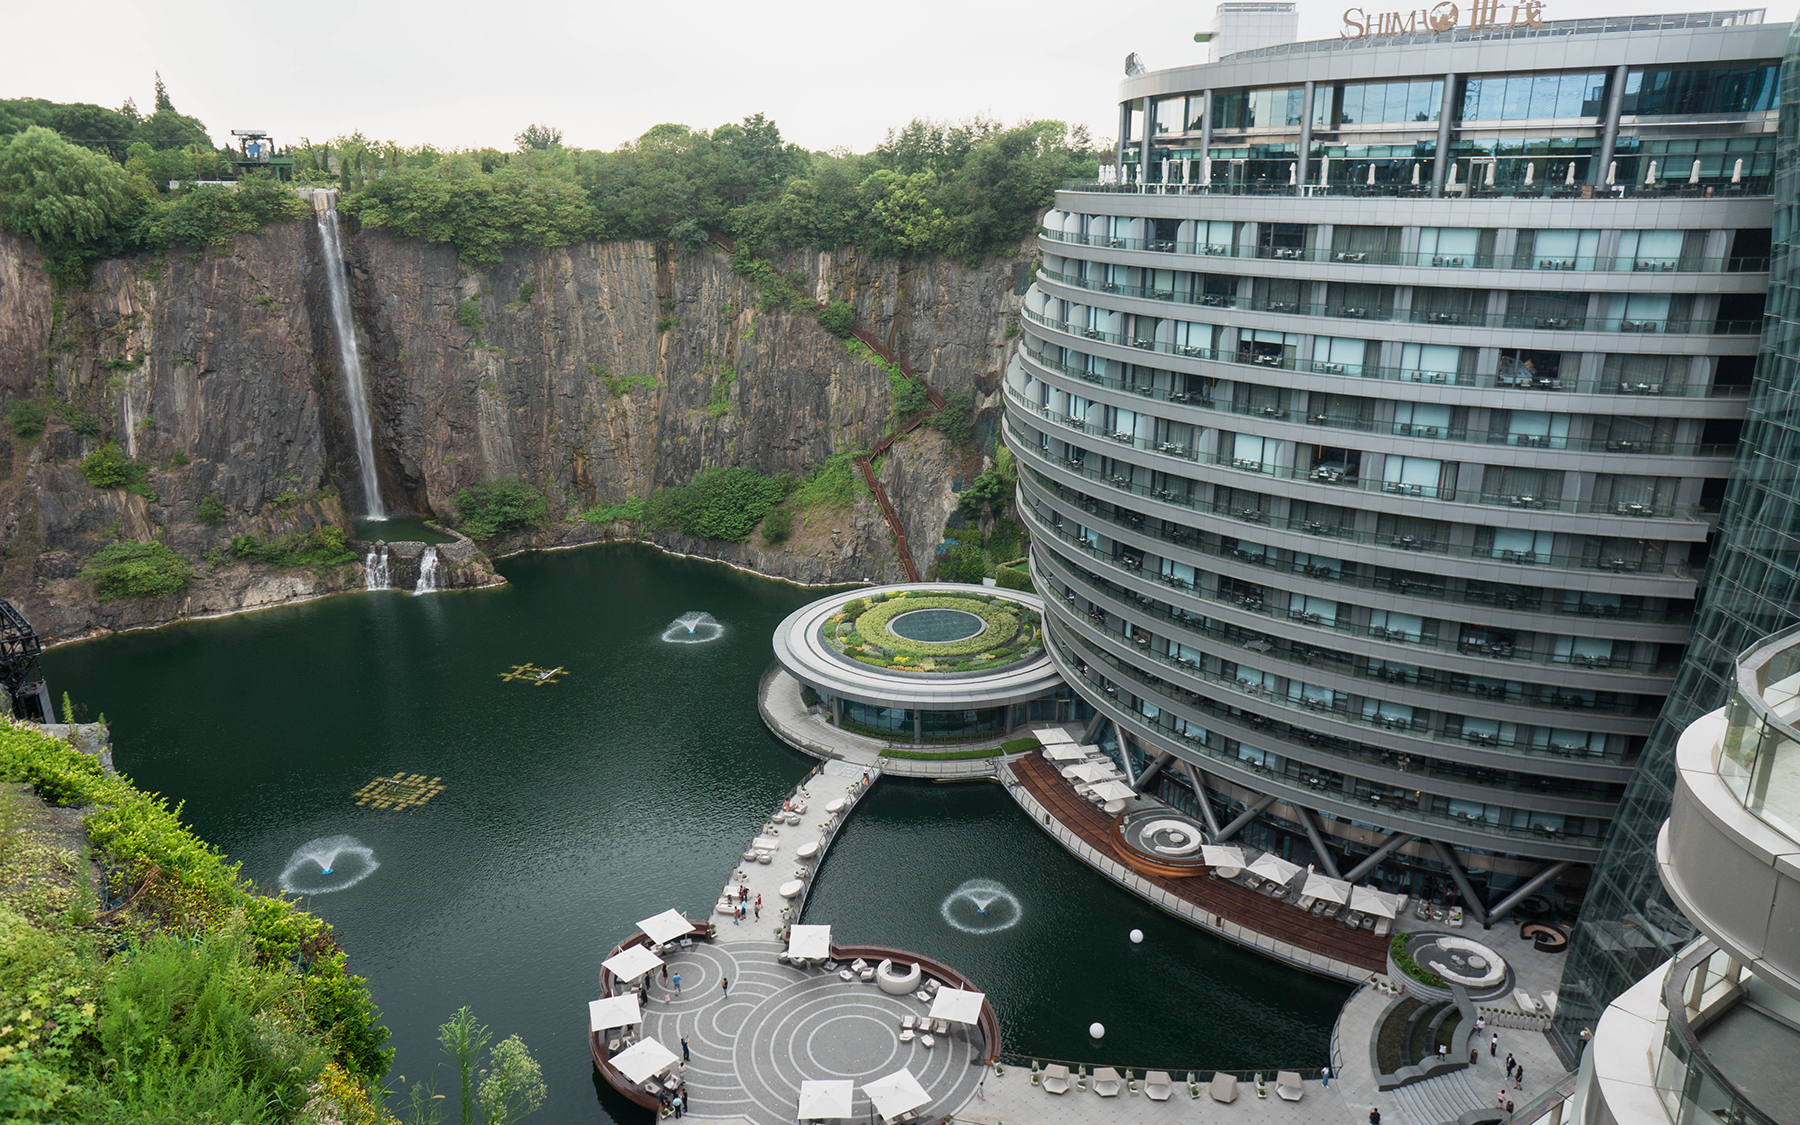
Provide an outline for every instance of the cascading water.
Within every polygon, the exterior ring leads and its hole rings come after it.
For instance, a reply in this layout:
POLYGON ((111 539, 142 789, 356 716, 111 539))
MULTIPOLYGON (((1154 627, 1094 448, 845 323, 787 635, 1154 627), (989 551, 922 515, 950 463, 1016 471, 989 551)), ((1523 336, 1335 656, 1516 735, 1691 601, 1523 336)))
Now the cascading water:
POLYGON ((427 545, 421 557, 419 576, 413 592, 417 595, 439 591, 439 559, 435 546, 427 545))
POLYGON ((389 554, 387 544, 383 543, 371 548, 365 560, 365 588, 371 590, 383 590, 391 588, 390 581, 389 554))
POLYGON ((361 483, 365 499, 366 519, 383 520, 387 518, 376 475, 367 394, 356 341, 355 328, 345 275, 345 265, 336 210, 332 207, 314 211, 324 248, 326 275, 333 323, 341 369, 346 380, 345 395, 350 409, 361 483))

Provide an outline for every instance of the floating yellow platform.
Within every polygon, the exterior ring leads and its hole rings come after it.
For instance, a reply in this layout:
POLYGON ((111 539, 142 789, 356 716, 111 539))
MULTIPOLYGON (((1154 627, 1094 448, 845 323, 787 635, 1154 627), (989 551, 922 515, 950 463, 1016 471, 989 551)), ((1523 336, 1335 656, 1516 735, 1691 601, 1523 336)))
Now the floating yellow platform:
POLYGON ((354 793, 357 805, 395 811, 399 811, 422 806, 445 789, 441 777, 427 778, 423 775, 398 773, 390 777, 378 777, 354 793))
POLYGON ((520 681, 540 685, 557 682, 558 677, 569 674, 562 666, 551 669, 543 669, 530 662, 512 667, 510 671, 498 674, 503 681, 520 681))

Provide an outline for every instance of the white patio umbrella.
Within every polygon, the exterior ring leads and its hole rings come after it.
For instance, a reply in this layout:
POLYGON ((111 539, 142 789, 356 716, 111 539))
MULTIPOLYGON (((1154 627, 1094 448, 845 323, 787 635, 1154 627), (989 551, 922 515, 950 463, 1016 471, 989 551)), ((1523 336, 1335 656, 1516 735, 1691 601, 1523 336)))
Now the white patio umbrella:
POLYGON ((1209 157, 1204 160, 1202 186, 1210 186, 1212 181, 1212 159, 1209 157))
POLYGON ((1202 861, 1209 866, 1222 866, 1240 868, 1244 867, 1244 857, 1241 847, 1229 845, 1202 845, 1202 861))
POLYGON ((1421 180, 1421 165, 1415 161, 1412 171, 1411 178, 1411 186, 1416 187, 1420 186, 1421 180))
POLYGON ((1744 161, 1740 158, 1735 161, 1731 178, 1731 183, 1736 184, 1740 183, 1742 179, 1743 167, 1744 161))
POLYGON ((1073 780, 1086 783, 1098 782, 1119 776, 1117 770, 1108 763, 1092 762, 1084 762, 1064 769, 1064 776, 1073 780))
POLYGON ((1535 162, 1528 162, 1523 181, 1524 185, 1528 187, 1533 185, 1535 171, 1535 162))
POLYGON ((1290 177, 1288 182, 1290 186, 1296 185, 1297 181, 1297 163, 1290 163, 1290 177))
POLYGON ((1085 750, 1071 744, 1062 744, 1060 745, 1046 745, 1043 751, 1044 756, 1053 761, 1082 761, 1088 756, 1085 750))
POLYGON ((653 1037, 647 1037, 608 1060, 631 1082, 639 1083, 664 1072, 679 1059, 673 1052, 653 1037))
POLYGON ((1606 186, 1611 187, 1616 184, 1617 164, 1616 160, 1609 163, 1605 182, 1606 186))
POLYGON ((671 909, 650 918, 637 922, 638 927, 653 943, 666 944, 692 932, 692 923, 678 911, 671 909))
POLYGON ((1358 886, 1353 889, 1349 904, 1352 910, 1381 917, 1392 918, 1397 917, 1399 897, 1367 887, 1358 886))
POLYGON ((1368 165, 1367 176, 1367 185, 1373 187, 1376 183, 1376 166, 1372 163, 1368 165))
POLYGON ((1185 186, 1190 183, 1191 170, 1192 164, 1191 160, 1183 159, 1181 162, 1181 170, 1182 174, 1181 183, 1185 186))
POLYGON ((1302 868, 1271 853, 1265 853, 1249 865, 1248 870, 1255 875, 1286 885, 1302 868))
POLYGON ((1696 185, 1700 182, 1701 170, 1701 161, 1693 160, 1688 181, 1689 185, 1696 185))
POLYGON ((1484 186, 1489 187, 1493 187, 1495 180, 1495 171, 1497 162, 1490 162, 1486 164, 1484 178, 1484 186))
POLYGON ((1341 904, 1348 903, 1352 889, 1348 882, 1317 873, 1310 873, 1304 885, 1301 895, 1341 904))
POLYGON ((1133 799, 1139 795, 1135 790, 1121 780, 1101 780, 1093 785, 1093 792, 1104 801, 1127 800, 1133 799))
POLYGON ((1652 186, 1657 182, 1658 174, 1658 163, 1652 160, 1649 165, 1645 180, 1645 186, 1652 186))
POLYGON ((1074 737, 1062 728, 1058 727, 1037 728, 1032 733, 1040 742, 1046 745, 1053 743, 1074 743, 1074 737))
POLYGON ((890 1119, 908 1111, 926 1105, 931 1099, 910 1071, 902 1069, 891 1074, 863 1085, 862 1090, 882 1117, 890 1119))
POLYGON ((800 1087, 797 1117, 802 1120, 814 1120, 836 1118, 847 1118, 851 1116, 855 1084, 850 1080, 803 1080, 800 1087))
POLYGON ((979 1021, 985 994, 974 991, 950 988, 941 988, 934 998, 929 1014, 930 1018, 963 1024, 974 1024, 979 1021))
POLYGON ((1169 160, 1165 157, 1161 162, 1161 180, 1165 185, 1170 181, 1169 171, 1169 160))
POLYGON ((1574 186, 1576 174, 1576 165, 1573 160, 1568 163, 1565 179, 1565 186, 1574 186))
POLYGON ((830 957, 831 933, 831 925, 794 925, 790 933, 788 952, 790 957, 822 960, 830 957))
POLYGON ((1329 174, 1330 158, 1327 154, 1321 157, 1319 182, 1321 186, 1329 185, 1329 174))
POLYGON ((642 1015, 636 994, 629 994, 590 1001, 590 1030, 595 1032, 617 1027, 631 1026, 642 1022, 642 1015))
POLYGON ((1457 186, 1457 173, 1458 167, 1456 163, 1452 162, 1448 174, 1446 187, 1453 188, 1457 186))
POLYGON ((653 953, 644 945, 632 945, 602 962, 604 967, 616 977, 628 981, 634 980, 664 964, 663 959, 653 953))

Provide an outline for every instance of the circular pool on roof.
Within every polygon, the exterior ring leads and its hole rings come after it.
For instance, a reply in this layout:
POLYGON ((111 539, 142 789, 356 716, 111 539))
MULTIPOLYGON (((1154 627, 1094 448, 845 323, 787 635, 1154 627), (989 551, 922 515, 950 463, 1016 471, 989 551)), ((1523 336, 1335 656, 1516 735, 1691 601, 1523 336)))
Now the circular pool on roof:
POLYGON ((987 627, 987 622, 979 615, 964 610, 943 608, 928 608, 909 611, 896 616, 887 622, 888 631, 906 639, 926 643, 949 643, 977 636, 987 627))

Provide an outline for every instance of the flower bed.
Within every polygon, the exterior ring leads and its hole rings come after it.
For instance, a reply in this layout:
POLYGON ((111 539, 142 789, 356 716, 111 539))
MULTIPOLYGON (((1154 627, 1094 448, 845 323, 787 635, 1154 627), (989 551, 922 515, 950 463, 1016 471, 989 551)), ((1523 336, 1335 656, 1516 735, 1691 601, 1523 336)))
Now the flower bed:
POLYGON ((820 634, 834 649, 865 664, 905 671, 949 673, 985 670, 1003 666, 1041 649, 1041 619, 1037 613, 1020 603, 986 594, 931 594, 898 594, 853 600, 823 624, 820 634), (901 636, 888 629, 888 622, 902 614, 923 609, 945 609, 965 612, 979 617, 986 626, 974 636, 946 642, 921 641, 901 636))

